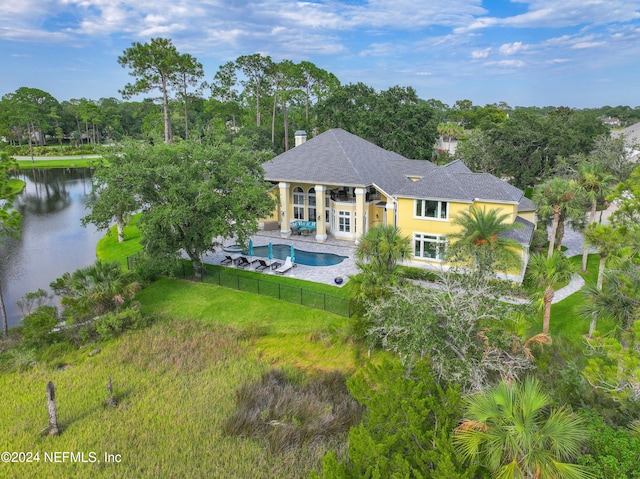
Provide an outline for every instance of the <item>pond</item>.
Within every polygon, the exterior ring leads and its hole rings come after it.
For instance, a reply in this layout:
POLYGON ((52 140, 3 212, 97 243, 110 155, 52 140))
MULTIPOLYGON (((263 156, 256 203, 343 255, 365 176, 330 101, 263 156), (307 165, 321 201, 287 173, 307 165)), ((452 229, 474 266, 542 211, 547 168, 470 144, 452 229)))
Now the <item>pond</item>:
POLYGON ((26 182, 26 187, 13 204, 23 217, 21 239, 6 239, 0 246, 0 279, 10 327, 18 325, 23 314, 15 303, 26 294, 41 288, 49 291, 49 284, 63 274, 92 264, 96 258, 96 244, 104 234, 91 225, 83 228, 79 220, 87 213, 85 206, 91 194, 91 170, 85 168, 73 169, 24 170, 13 176, 26 182))

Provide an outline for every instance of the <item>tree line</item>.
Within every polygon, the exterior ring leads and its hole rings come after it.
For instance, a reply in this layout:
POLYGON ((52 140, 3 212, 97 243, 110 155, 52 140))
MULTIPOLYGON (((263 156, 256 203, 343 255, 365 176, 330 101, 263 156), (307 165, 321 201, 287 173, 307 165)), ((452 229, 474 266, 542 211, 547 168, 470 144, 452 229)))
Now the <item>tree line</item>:
MULTIPOLYGON (((119 90, 123 98, 77 99, 59 101, 46 91, 25 86, 4 95, 0 101, 0 136, 11 145, 42 146, 46 144, 72 144, 76 146, 121 140, 126 137, 168 142, 206 135, 213 131, 220 134, 239 134, 256 138, 260 149, 269 148, 277 154, 292 147, 294 130, 305 130, 311 134, 338 126, 386 148, 413 159, 433 159, 437 153, 433 147, 438 136, 450 138, 472 130, 484 133, 472 137, 470 143, 481 146, 487 143, 499 143, 506 152, 513 143, 520 144, 524 135, 533 136, 536 141, 526 141, 525 159, 511 164, 511 170, 519 171, 524 163, 523 182, 540 171, 541 165, 578 148, 583 153, 594 135, 608 131, 598 118, 615 115, 629 124, 640 120, 640 109, 620 106, 588 110, 549 107, 541 108, 513 108, 504 102, 479 107, 468 100, 458 100, 452 107, 436 99, 422 100, 411 86, 394 86, 380 92, 361 82, 344 84, 333 74, 308 61, 295 62, 285 59, 279 62, 259 53, 241 56, 220 66, 212 77, 206 78, 202 64, 190 54, 179 52, 170 39, 155 38, 144 44, 136 42, 118 58, 118 63, 129 71, 134 80, 119 90), (527 157, 541 157, 532 167, 527 157), (158 95, 134 101, 139 95, 158 95)), ((475 161, 488 168, 481 157, 475 161)), ((503 151, 503 161, 509 160, 503 151)))

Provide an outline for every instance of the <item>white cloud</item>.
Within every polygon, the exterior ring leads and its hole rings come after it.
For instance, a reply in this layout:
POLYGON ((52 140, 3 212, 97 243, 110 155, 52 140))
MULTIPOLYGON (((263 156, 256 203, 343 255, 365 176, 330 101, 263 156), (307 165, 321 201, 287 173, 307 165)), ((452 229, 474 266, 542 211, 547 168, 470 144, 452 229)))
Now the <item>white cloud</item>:
POLYGON ((484 64, 488 66, 511 67, 521 67, 526 66, 524 62, 520 60, 502 60, 498 61, 494 61, 486 62, 484 64))
POLYGON ((594 48, 604 46, 606 45, 606 42, 577 42, 570 48, 577 49, 581 49, 594 48))
POLYGON ((521 50, 523 46, 522 42, 513 42, 515 43, 502 44, 499 50, 502 55, 512 55, 516 53, 521 50))
POLYGON ((71 42, 73 41, 73 37, 64 32, 52 32, 40 30, 21 28, 0 27, 0 39, 12 41, 40 43, 60 43, 71 42))
POLYGON ((491 51, 491 48, 486 48, 482 50, 475 50, 471 52, 471 57, 474 59, 483 59, 488 57, 491 51))
POLYGON ((366 49, 360 52, 359 57, 378 56, 388 56, 398 52, 398 46, 392 43, 373 43, 366 49))
POLYGON ((455 33, 463 33, 498 26, 524 28, 572 27, 578 25, 602 25, 612 23, 625 23, 640 19, 640 0, 565 0, 561 1, 553 0, 515 0, 528 5, 528 11, 522 14, 504 17, 492 16, 484 16, 476 18, 468 24, 457 28, 455 33))

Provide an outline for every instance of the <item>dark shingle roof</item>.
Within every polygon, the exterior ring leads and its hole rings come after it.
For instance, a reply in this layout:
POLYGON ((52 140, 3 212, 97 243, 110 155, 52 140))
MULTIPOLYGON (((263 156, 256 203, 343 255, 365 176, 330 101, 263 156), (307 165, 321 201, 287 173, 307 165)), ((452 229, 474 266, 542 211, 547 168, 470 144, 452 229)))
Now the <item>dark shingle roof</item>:
POLYGON ((516 203, 520 201, 523 195, 522 191, 506 182, 489 174, 481 173, 459 173, 454 169, 450 169, 446 166, 439 168, 420 180, 411 185, 407 185, 396 193, 397 196, 410 197, 426 197, 448 200, 458 200, 472 202, 477 199, 516 203))
POLYGON ((458 159, 451 162, 443 166, 446 168, 452 171, 459 173, 472 173, 472 172, 462 161, 458 159))
POLYGON ((523 196, 519 203, 518 210, 520 212, 527 212, 536 211, 536 206, 534 202, 530 199, 523 196))
POLYGON ((341 186, 359 186, 364 187, 374 184, 388 194, 395 196, 429 198, 472 202, 476 199, 518 203, 523 199, 523 192, 508 183, 489 174, 471 172, 459 159, 444 166, 437 166, 426 160, 409 160, 341 129, 331 129, 264 163, 265 179, 269 181, 312 183, 341 186), (419 178, 416 182, 409 178, 419 178))
POLYGON ((530 246, 532 239, 535 226, 533 223, 519 216, 517 216, 514 222, 523 225, 521 228, 511 230, 505 233, 500 235, 502 237, 512 239, 523 245, 530 246))
POLYGON ((316 183, 331 185, 366 186, 374 183, 390 193, 409 180, 399 170, 406 170, 418 175, 423 175, 436 166, 429 162, 409 160, 393 152, 388 151, 341 129, 331 129, 263 164, 265 177, 268 181, 280 181, 316 183))

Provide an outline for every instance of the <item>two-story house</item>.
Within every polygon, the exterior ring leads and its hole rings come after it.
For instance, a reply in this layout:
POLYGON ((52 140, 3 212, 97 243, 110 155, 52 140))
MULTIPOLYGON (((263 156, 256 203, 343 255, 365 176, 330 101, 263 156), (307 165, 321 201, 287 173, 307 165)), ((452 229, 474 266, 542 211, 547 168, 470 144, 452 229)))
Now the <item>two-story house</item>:
POLYGON ((459 160, 444 166, 438 166, 428 161, 408 159, 379 147, 357 136, 340 129, 331 129, 307 141, 304 132, 296 132, 296 147, 264 163, 265 179, 274 183, 274 190, 279 192, 279 205, 271 218, 265 219, 263 226, 267 228, 279 228, 283 238, 292 234, 291 223, 297 221, 315 222, 315 240, 322 243, 329 236, 355 242, 372 227, 379 225, 395 225, 405 235, 412 238, 413 252, 410 263, 414 266, 446 268, 445 255, 448 235, 458 230, 452 221, 460 212, 476 207, 499 210, 509 215, 509 221, 522 223, 524 227, 509 233, 521 246, 522 268, 510 276, 520 281, 529 256, 529 247, 536 221, 534 204, 526 198, 521 190, 490 174, 473 173, 459 160))

